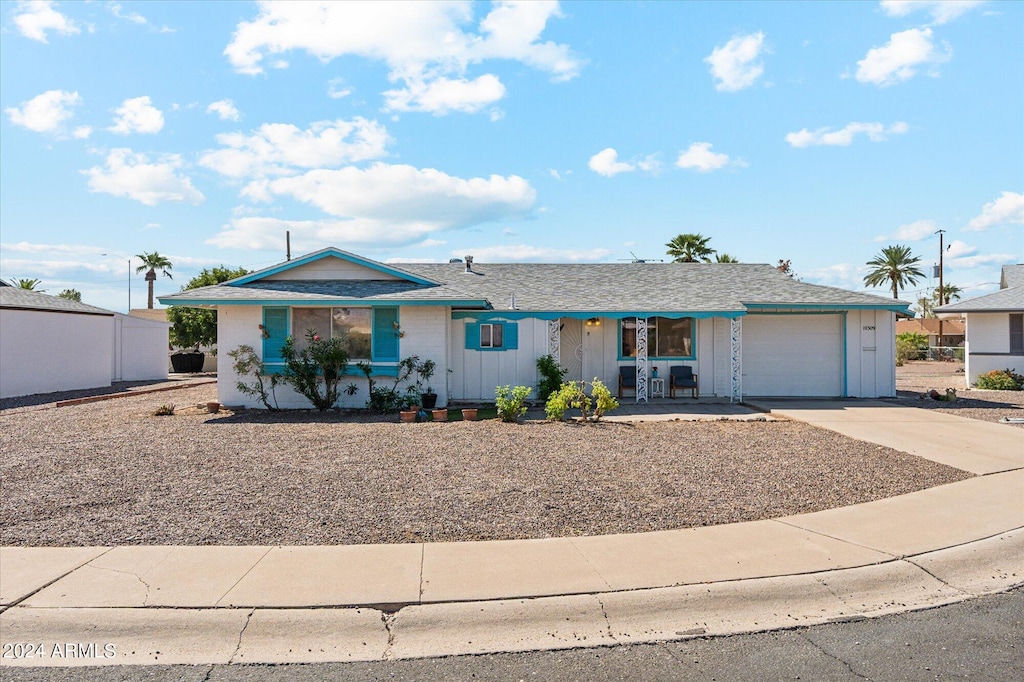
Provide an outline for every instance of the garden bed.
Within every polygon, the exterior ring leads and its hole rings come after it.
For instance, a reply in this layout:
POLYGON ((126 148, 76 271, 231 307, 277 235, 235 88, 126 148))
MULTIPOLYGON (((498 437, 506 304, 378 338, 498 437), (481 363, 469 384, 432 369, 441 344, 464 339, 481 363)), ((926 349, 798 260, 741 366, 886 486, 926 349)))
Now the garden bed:
POLYGON ((246 411, 213 415, 195 407, 215 397, 210 386, 58 409, 4 414, 0 440, 4 494, 0 500, 0 544, 31 546, 135 544, 340 544, 528 538, 648 531, 763 519, 865 502, 968 478, 966 472, 796 422, 677 422, 577 424, 537 422, 506 424, 496 421, 399 424, 396 416, 355 418, 341 413, 246 411), (156 417, 153 410, 172 399, 179 407, 175 416, 156 417))

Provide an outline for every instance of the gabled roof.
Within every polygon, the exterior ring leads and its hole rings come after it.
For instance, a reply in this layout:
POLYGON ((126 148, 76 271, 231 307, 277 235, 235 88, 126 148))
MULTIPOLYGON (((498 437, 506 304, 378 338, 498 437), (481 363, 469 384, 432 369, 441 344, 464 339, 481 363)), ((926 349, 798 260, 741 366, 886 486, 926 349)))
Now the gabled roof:
POLYGON ((83 314, 114 316, 115 312, 75 301, 34 291, 11 286, 0 287, 0 308, 9 309, 18 309, 83 314))
POLYGON ((510 317, 538 314, 554 317, 568 315, 587 316, 598 314, 623 317, 641 313, 738 317, 749 311, 781 308, 803 310, 883 309, 904 312, 910 307, 908 303, 875 295, 800 282, 765 264, 647 263, 548 264, 526 263, 487 264, 475 263, 468 270, 464 263, 405 263, 384 265, 335 249, 326 249, 307 256, 217 285, 160 297, 161 303, 206 306, 246 304, 313 305, 356 305, 360 304, 445 305, 457 310, 487 310, 510 317), (290 268, 332 255, 387 274, 388 279, 285 279, 290 268))
POLYGON ((936 308, 935 313, 944 315, 977 312, 1024 312, 1024 264, 1002 266, 1001 289, 996 292, 936 308))

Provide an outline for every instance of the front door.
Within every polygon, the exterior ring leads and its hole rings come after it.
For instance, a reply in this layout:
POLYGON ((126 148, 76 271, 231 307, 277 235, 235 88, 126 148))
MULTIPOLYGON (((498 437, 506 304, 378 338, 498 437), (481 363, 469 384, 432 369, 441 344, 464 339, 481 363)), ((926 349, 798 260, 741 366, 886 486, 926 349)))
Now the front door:
POLYGON ((583 381, 583 320, 571 318, 561 318, 561 326, 559 351, 561 365, 568 370, 564 380, 583 381))

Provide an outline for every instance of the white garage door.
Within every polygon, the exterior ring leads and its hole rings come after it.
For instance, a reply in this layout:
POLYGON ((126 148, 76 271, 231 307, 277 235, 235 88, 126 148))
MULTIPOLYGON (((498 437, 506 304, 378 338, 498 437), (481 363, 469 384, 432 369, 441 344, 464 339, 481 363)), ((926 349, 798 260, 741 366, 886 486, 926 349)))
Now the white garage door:
POLYGON ((742 346, 743 394, 750 396, 823 396, 832 397, 842 395, 843 360, 841 315, 746 315, 742 321, 742 346))

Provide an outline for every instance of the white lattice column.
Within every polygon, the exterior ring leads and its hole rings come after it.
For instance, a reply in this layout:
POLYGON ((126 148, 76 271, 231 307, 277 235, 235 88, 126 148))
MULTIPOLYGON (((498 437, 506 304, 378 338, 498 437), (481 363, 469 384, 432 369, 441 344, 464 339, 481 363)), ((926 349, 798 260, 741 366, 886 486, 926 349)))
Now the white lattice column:
POLYGON ((742 327, 741 318, 732 318, 730 321, 730 373, 731 379, 730 402, 742 402, 742 327))
POLYGON ((556 364, 560 362, 560 337, 561 323, 559 318, 547 321, 548 354, 554 359, 556 364))
POLYGON ((638 404, 641 401, 648 402, 648 323, 647 318, 636 317, 636 400, 638 404))

